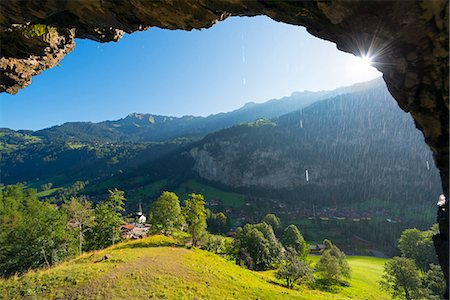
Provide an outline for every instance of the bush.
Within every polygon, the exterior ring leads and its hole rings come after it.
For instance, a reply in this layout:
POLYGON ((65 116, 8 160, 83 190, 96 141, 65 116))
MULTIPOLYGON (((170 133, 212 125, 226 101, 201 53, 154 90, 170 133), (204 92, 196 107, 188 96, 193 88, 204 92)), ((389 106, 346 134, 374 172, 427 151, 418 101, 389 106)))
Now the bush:
POLYGON ((232 239, 224 237, 219 235, 207 234, 207 236, 206 234, 201 242, 201 248, 210 252, 212 252, 216 254, 229 254, 231 253, 232 243, 232 239))

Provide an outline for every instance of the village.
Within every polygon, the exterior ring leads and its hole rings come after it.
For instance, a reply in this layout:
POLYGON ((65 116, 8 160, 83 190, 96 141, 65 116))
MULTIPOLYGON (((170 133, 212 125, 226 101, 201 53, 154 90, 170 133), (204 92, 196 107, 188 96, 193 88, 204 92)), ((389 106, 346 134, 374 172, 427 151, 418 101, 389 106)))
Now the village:
MULTIPOLYGON (((389 214, 387 210, 379 210, 370 212, 365 210, 349 209, 341 209, 325 207, 316 208, 314 204, 311 208, 289 208, 285 203, 272 203, 280 216, 284 216, 289 220, 294 220, 299 223, 306 220, 311 224, 318 222, 336 221, 351 222, 362 222, 372 220, 372 216, 385 218, 387 223, 398 223, 399 220, 392 218, 386 218, 389 214)), ((259 222, 257 216, 261 216, 265 213, 254 208, 252 202, 246 202, 244 207, 240 209, 224 208, 220 199, 213 199, 206 202, 206 207, 215 212, 219 212, 222 208, 227 217, 231 219, 229 231, 224 235, 233 237, 237 228, 252 222, 259 222)), ((151 229, 151 225, 147 223, 147 218, 143 212, 141 203, 139 202, 138 208, 131 218, 129 222, 122 225, 120 237, 123 239, 139 239, 147 237, 151 229)), ((338 243, 339 246, 351 253, 355 249, 374 249, 374 244, 356 235, 352 235, 348 243, 338 243)), ((319 255, 326 246, 322 243, 315 242, 309 245, 311 255, 319 255)), ((377 256, 383 257, 386 256, 377 250, 370 250, 377 252, 377 256)))

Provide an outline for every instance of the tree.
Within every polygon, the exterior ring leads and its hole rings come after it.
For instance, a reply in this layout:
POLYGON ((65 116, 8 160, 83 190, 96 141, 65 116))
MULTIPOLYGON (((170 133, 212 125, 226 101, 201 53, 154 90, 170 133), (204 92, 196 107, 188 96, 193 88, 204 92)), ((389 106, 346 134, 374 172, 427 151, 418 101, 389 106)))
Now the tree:
POLYGON ((236 231, 234 242, 235 251, 235 255, 238 263, 241 262, 245 263, 249 269, 262 270, 268 269, 278 263, 281 257, 281 246, 274 234, 271 226, 265 223, 261 223, 257 224, 246 224, 243 228, 239 227, 236 231))
POLYGON ((231 253, 230 249, 231 249, 232 244, 232 239, 218 235, 208 234, 206 234, 203 239, 202 238, 201 245, 202 249, 218 254, 226 254, 231 253))
POLYGON ((405 229, 402 233, 398 242, 398 247, 404 257, 413 259, 418 267, 423 271, 428 271, 430 263, 437 263, 437 260, 432 239, 433 229, 426 231, 421 231, 417 229, 405 229))
POLYGON ((350 278, 350 267, 346 259, 346 257, 344 253, 335 245, 330 241, 330 240, 326 239, 324 240, 325 250, 323 251, 330 251, 330 254, 338 259, 339 264, 341 271, 342 276, 346 278, 350 278))
POLYGON ((207 225, 206 220, 206 216, 205 203, 203 195, 193 193, 189 194, 189 198, 185 201, 182 211, 188 226, 188 232, 191 236, 192 246, 196 247, 198 242, 201 237, 206 231, 206 227, 207 225))
POLYGON ((331 255, 329 251, 324 251, 321 256, 315 267, 315 272, 319 273, 319 274, 326 284, 335 284, 339 282, 343 276, 339 263, 338 259, 331 255))
POLYGON ((41 191, 46 191, 51 189, 53 185, 50 181, 49 183, 48 183, 41 185, 41 191))
POLYGON ((95 209, 95 217, 96 223, 92 230, 87 233, 87 248, 91 250, 96 249, 104 248, 111 245, 114 245, 116 240, 120 239, 120 232, 117 228, 125 222, 122 213, 124 210, 124 203, 127 199, 124 196, 124 192, 116 189, 109 191, 109 197, 97 205, 95 209))
POLYGON ((417 299, 421 299, 425 293, 421 287, 421 280, 416 266, 413 259, 402 257, 394 257, 385 264, 384 269, 384 273, 380 282, 380 286, 384 289, 390 292, 393 298, 403 298, 408 300, 417 299))
POLYGON ((280 229, 281 225, 281 221, 280 221, 279 217, 278 217, 274 214, 266 214, 263 219, 262 222, 264 222, 273 227, 274 232, 276 232, 280 229))
POLYGON ((226 216, 223 212, 220 212, 216 214, 216 221, 218 229, 218 233, 224 234, 225 233, 228 231, 228 220, 226 216))
POLYGON ((68 225, 72 228, 76 228, 78 232, 79 248, 79 256, 82 252, 83 238, 85 233, 87 229, 95 224, 95 213, 91 203, 84 198, 81 198, 80 201, 75 197, 71 197, 70 201, 63 205, 63 210, 65 210, 68 216, 69 221, 68 225))
POLYGON ((37 195, 35 189, 26 189, 20 185, 1 187, 0 190, 0 275, 7 276, 17 272, 21 273, 33 268, 52 265, 75 253, 73 235, 68 234, 66 229, 67 221, 66 215, 56 208, 46 202, 42 202, 37 199, 37 195))
POLYGON ((435 297, 433 298, 440 299, 441 299, 441 296, 445 293, 446 285, 445 279, 441 270, 440 266, 434 264, 430 264, 432 265, 429 265, 429 269, 424 275, 422 279, 423 283, 423 284, 427 289, 428 290, 431 297, 430 298, 435 297))
POLYGON ((298 283, 303 280, 307 280, 312 278, 312 271, 307 262, 305 261, 299 260, 299 256, 295 249, 288 247, 285 253, 284 259, 281 264, 280 268, 275 272, 275 277, 279 279, 284 279, 286 282, 286 286, 290 288, 294 288, 294 284, 298 283))
POLYGON ((282 256, 282 246, 281 244, 276 237, 273 229, 272 226, 268 225, 269 224, 262 222, 264 223, 258 223, 253 225, 255 228, 261 232, 268 243, 271 260, 272 265, 278 263, 280 260, 282 256))
POLYGON ((184 221, 181 212, 180 202, 178 197, 175 193, 164 191, 157 200, 153 202, 149 215, 151 225, 161 231, 166 235, 171 233, 175 229, 180 228, 184 221))
POLYGON ((221 212, 217 213, 213 213, 210 209, 206 209, 206 213, 207 227, 208 231, 212 233, 217 233, 221 234, 225 233, 229 230, 228 221, 228 220, 225 214, 221 212))
POLYGON ((302 235, 298 229, 295 225, 292 224, 285 228, 281 240, 281 242, 286 249, 289 247, 293 248, 301 259, 306 259, 307 256, 309 252, 309 246, 305 241, 302 235))
POLYGON ((322 278, 325 283, 330 285, 339 283, 343 278, 350 278, 350 268, 346 259, 345 255, 337 246, 333 244, 328 240, 324 240, 325 247, 319 260, 316 264, 315 270, 322 278))

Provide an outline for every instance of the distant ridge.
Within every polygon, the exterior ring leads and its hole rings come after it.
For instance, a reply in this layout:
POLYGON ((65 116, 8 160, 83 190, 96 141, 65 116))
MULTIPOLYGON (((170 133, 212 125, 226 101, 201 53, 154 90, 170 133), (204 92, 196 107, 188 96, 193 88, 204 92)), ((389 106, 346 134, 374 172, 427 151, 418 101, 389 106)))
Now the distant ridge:
POLYGON ((35 131, 33 135, 52 140, 69 140, 86 142, 127 141, 137 142, 160 141, 188 135, 204 135, 239 123, 252 121, 258 118, 275 118, 287 113, 306 107, 315 102, 340 95, 364 90, 376 86, 384 86, 384 82, 380 77, 370 81, 328 91, 310 92, 312 91, 294 92, 289 96, 278 99, 273 99, 263 103, 248 102, 238 109, 225 113, 214 114, 206 117, 187 115, 179 117, 134 112, 121 119, 96 123, 88 122, 70 122, 57 126, 35 131))

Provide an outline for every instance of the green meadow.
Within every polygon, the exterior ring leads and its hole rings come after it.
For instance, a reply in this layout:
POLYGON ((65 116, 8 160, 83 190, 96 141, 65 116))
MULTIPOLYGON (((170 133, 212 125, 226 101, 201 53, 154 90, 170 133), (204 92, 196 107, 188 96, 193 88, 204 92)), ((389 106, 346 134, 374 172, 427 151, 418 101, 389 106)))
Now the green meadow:
POLYGON ((228 207, 238 209, 243 207, 245 203, 245 197, 244 195, 232 192, 227 192, 222 190, 199 182, 194 180, 190 180, 183 183, 176 189, 175 188, 175 193, 182 199, 186 199, 189 193, 198 193, 202 194, 207 202, 213 200, 217 199, 221 201, 224 207, 228 207))
MULTIPOLYGON (((159 236, 152 236, 144 239, 122 243, 106 249, 88 253, 48 269, 30 271, 24 275, 0 280, 0 299, 170 299, 375 299, 389 299, 389 295, 379 289, 378 285, 386 259, 367 257, 348 257, 352 272, 352 277, 348 287, 339 287, 330 292, 310 289, 306 286, 299 286, 293 290, 284 287, 273 276, 273 271, 258 272, 247 270, 222 257, 203 250, 186 248, 178 241, 171 237, 159 236)), ((310 256, 313 265, 319 257, 310 256)))

